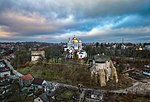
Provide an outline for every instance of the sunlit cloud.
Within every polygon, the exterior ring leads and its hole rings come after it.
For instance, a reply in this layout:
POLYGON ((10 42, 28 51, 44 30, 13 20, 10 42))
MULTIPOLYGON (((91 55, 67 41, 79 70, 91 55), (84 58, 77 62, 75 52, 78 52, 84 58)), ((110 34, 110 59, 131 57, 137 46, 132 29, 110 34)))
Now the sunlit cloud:
POLYGON ((86 42, 101 41, 113 41, 109 39, 117 40, 121 37, 125 37, 131 41, 135 41, 139 39, 144 42, 146 42, 149 40, 146 40, 150 33, 150 6, 150 1, 132 0, 107 0, 109 1, 103 0, 72 0, 74 1, 66 0, 55 0, 57 1, 49 0, 1 0, 0 3, 0 41, 30 41, 34 40, 34 41, 59 42, 66 42, 66 39, 73 37, 75 35, 82 39, 86 42), (112 38, 108 39, 108 36, 112 38))

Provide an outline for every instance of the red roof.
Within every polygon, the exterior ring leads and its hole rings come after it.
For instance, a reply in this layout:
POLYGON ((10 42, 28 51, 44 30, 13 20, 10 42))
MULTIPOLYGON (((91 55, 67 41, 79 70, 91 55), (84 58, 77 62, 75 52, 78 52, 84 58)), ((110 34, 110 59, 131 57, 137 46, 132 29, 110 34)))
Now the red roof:
POLYGON ((20 77, 22 78, 20 79, 29 80, 33 79, 33 76, 30 74, 28 74, 20 77))
POLYGON ((5 77, 1 77, 0 80, 0 81, 5 79, 10 77, 7 75, 5 77))

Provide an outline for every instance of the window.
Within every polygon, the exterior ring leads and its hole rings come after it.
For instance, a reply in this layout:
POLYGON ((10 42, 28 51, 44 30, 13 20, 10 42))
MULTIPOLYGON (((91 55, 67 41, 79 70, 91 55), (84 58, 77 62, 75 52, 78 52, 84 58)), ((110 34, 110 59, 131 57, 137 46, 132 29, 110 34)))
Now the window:
POLYGON ((2 62, 0 62, 0 68, 4 68, 6 65, 2 62))

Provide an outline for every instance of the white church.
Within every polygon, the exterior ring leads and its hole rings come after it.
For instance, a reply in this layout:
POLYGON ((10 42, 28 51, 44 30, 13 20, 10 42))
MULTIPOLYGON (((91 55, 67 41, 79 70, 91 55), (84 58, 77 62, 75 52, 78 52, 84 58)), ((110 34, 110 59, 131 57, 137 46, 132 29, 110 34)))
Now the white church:
POLYGON ((83 48, 82 43, 82 41, 78 39, 74 36, 71 41, 69 37, 67 45, 64 49, 65 52, 68 51, 68 53, 66 57, 71 59, 71 58, 75 57, 74 56, 75 51, 77 51, 78 59, 83 59, 87 57, 87 55, 86 51, 81 48, 83 48))

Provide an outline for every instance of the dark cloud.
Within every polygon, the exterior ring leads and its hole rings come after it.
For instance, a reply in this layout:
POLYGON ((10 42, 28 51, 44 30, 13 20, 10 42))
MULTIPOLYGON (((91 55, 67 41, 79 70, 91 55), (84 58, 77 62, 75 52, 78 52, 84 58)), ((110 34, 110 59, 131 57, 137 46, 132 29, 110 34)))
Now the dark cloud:
POLYGON ((19 39, 26 40, 39 40, 39 39, 43 40, 50 41, 49 39, 55 39, 54 42, 59 40, 61 36, 63 42, 67 36, 68 37, 75 35, 75 34, 87 41, 95 41, 100 38, 103 42, 106 36, 106 39, 108 35, 112 37, 105 40, 112 41, 110 39, 115 39, 121 36, 126 35, 128 39, 132 36, 136 36, 136 37, 140 36, 140 42, 142 38, 144 42, 145 38, 146 39, 144 35, 140 35, 142 32, 139 30, 147 30, 143 33, 147 35, 150 33, 149 29, 150 27, 150 1, 148 0, 107 0, 109 1, 103 0, 72 0, 74 1, 66 0, 54 0, 56 1, 50 0, 0 0, 0 40, 15 40, 19 39), (26 39, 22 39, 22 37, 26 37, 26 39))
POLYGON ((150 26, 150 19, 149 21, 150 17, 150 16, 146 16, 136 15, 130 15, 126 16, 121 19, 117 22, 116 23, 114 26, 114 28, 127 27, 135 28, 136 27, 143 27, 150 26))

